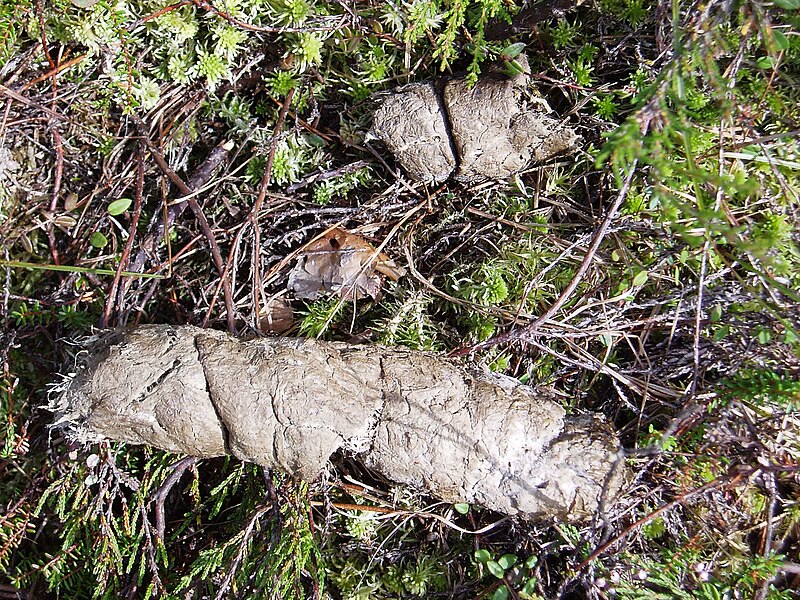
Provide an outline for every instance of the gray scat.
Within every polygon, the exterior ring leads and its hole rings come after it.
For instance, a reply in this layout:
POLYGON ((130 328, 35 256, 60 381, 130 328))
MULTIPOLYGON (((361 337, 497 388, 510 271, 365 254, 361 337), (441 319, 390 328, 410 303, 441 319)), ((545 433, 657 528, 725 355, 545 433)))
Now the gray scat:
MULTIPOLYGON (((559 154, 575 151, 580 138, 571 127, 546 113, 539 102, 526 103, 522 97, 529 79, 523 75, 511 79, 494 76, 483 77, 471 88, 461 79, 450 79, 437 83, 418 83, 403 87, 383 101, 373 117, 373 132, 386 146, 412 180, 438 185, 453 176, 457 181, 468 184, 477 183, 490 179, 504 179, 519 173, 532 163, 545 161, 559 154)), ((519 60, 527 67, 527 59, 522 55, 519 60)))
POLYGON ((508 514, 534 518, 553 516, 569 519, 585 518, 617 494, 623 483, 618 437, 600 417, 568 417, 544 388, 532 389, 510 378, 464 366, 431 353, 286 338, 243 341, 219 332, 192 327, 143 326, 115 335, 113 343, 97 340, 100 353, 65 386, 55 406, 58 426, 85 439, 106 438, 204 457, 229 455, 270 468, 278 467, 309 480, 319 476, 333 452, 344 451, 392 481, 417 487, 443 501, 474 503, 508 514), (151 391, 140 401, 134 401, 146 388, 151 391))

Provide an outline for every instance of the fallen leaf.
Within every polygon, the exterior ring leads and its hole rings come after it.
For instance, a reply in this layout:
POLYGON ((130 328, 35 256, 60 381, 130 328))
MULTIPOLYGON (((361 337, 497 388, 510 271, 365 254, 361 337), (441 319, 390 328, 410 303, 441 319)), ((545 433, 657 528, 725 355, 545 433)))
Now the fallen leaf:
POLYGON ((265 307, 261 309, 259 317, 259 328, 262 333, 270 333, 279 334, 288 331, 292 326, 294 322, 293 313, 291 305, 288 301, 283 298, 274 298, 269 301, 265 307))
POLYGON ((79 198, 77 194, 73 192, 69 192, 64 201, 64 210, 69 212, 77 208, 79 198))
POLYGON ((368 242, 361 237, 337 228, 305 246, 296 265, 289 274, 288 287, 297 298, 314 300, 322 295, 335 293, 346 300, 356 300, 369 296, 376 300, 380 298, 383 281, 381 274, 395 281, 404 274, 404 270, 396 265, 386 254, 379 252, 368 242))

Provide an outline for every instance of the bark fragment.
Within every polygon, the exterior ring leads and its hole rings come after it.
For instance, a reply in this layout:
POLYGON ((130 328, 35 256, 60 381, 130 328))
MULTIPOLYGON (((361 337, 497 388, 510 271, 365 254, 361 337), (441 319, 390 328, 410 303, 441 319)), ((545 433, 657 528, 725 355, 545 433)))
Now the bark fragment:
POLYGON ((428 353, 289 338, 240 341, 220 332, 185 326, 147 326, 101 336, 90 349, 87 364, 68 382, 52 407, 73 438, 84 440, 106 438, 204 457, 228 454, 269 467, 279 467, 309 480, 318 477, 335 451, 346 450, 389 479, 418 487, 445 501, 475 503, 513 516, 578 518, 596 511, 601 501, 613 499, 621 484, 620 445, 610 428, 599 417, 571 417, 542 390, 534 390, 510 378, 479 371, 428 353))

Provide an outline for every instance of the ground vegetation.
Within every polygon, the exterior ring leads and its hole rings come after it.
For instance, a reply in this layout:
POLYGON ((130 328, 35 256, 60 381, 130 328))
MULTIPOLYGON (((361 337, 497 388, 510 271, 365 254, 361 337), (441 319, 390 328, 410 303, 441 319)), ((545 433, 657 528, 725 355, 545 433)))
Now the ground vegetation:
POLYGON ((509 0, 362 1, 260 0, 3 0, 0 4, 0 417, 0 595, 33 598, 701 598, 795 599, 800 581, 800 363, 799 140, 800 108, 800 3, 796 0, 598 0, 516 3, 509 0), (549 389, 568 414, 601 413, 619 430, 630 474, 619 500, 585 521, 510 519, 477 505, 438 503, 410 486, 397 486, 340 452, 320 479, 307 482, 228 457, 203 460, 110 442, 83 446, 50 429, 47 389, 79 361, 80 340, 98 328, 150 323, 189 324, 231 331, 244 338, 277 332, 276 322, 289 335, 435 351, 549 389), (395 87, 453 76, 475 86, 486 73, 518 77, 525 51, 531 97, 539 97, 583 139, 575 153, 560 155, 499 181, 414 183, 370 133, 375 109, 395 87), (300 299, 287 290, 287 277, 306 247, 334 230, 356 236, 400 267, 372 293, 300 299))

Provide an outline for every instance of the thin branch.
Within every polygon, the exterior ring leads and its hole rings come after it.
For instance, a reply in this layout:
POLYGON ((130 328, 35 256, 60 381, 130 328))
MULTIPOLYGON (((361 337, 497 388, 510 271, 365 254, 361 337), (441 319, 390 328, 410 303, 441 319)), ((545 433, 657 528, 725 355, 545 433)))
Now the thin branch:
POLYGON ((88 52, 74 57, 67 61, 60 63, 52 68, 47 72, 35 78, 21 86, 20 90, 25 90, 49 78, 54 77, 60 72, 80 63, 88 57, 88 52))
MULTIPOLYGON (((226 269, 216 239, 207 219, 193 194, 193 190, 171 169, 161 153, 147 136, 142 136, 153 158, 159 167, 176 186, 183 196, 187 196, 186 202, 194 214, 209 245, 214 263, 218 273, 221 278, 227 315, 227 326, 231 333, 236 334, 235 315, 230 283, 226 275, 226 269)), ((140 128, 144 128, 142 121, 138 117, 135 121, 140 128)))
POLYGON ((143 144, 140 142, 136 157, 137 165, 137 172, 134 193, 134 204, 132 216, 129 228, 129 235, 122 254, 117 271, 108 294, 105 310, 101 322, 101 327, 107 327, 115 304, 121 304, 123 297, 117 298, 117 292, 123 273, 127 266, 135 238, 143 202, 144 169, 143 152, 144 154, 143 144))
POLYGON ((60 192, 63 173, 64 156, 62 140, 61 136, 56 126, 53 126, 52 130, 53 140, 53 144, 56 156, 56 160, 54 174, 54 180, 49 209, 52 214, 57 210, 58 197, 60 192))
POLYGON ((242 532, 242 538, 239 543, 238 551, 232 562, 228 565, 225 577, 215 597, 215 600, 220 600, 225 597, 232 584, 235 575, 247 553, 247 547, 255 532, 257 524, 263 517, 266 514, 273 510, 275 505, 272 501, 267 504, 261 506, 254 512, 247 525, 242 532))
POLYGON ((591 555, 580 563, 574 570, 575 574, 581 572, 598 558, 630 534, 669 510, 681 504, 696 496, 721 487, 726 483, 733 482, 746 475, 750 475, 754 470, 750 467, 744 467, 742 471, 731 476, 720 477, 684 494, 674 500, 663 505, 649 514, 633 523, 616 536, 596 549, 591 555))
POLYGON ((266 196, 274 162, 275 154, 285 119, 296 89, 292 88, 286 95, 273 131, 273 135, 269 152, 267 157, 264 174, 261 181, 258 195, 248 219, 252 226, 254 231, 252 257, 252 300, 253 322, 256 328, 259 328, 259 296, 262 288, 261 267, 261 261, 259 216, 266 196))
POLYGON ((156 518, 156 534, 158 540, 163 541, 165 533, 165 527, 164 504, 172 488, 179 482, 185 471, 196 464, 199 459, 198 457, 186 457, 170 466, 172 473, 165 480, 159 489, 152 495, 151 500, 154 504, 154 510, 156 518))
MULTIPOLYGON (((129 270, 134 271, 140 271, 147 260, 148 254, 155 255, 157 249, 165 234, 176 220, 184 211, 188 205, 187 199, 178 199, 177 201, 170 203, 163 213, 154 215, 148 227, 147 233, 143 239, 138 252, 132 261, 129 270)), ((234 146, 232 142, 228 141, 220 144, 213 149, 203 162, 185 184, 191 189, 196 190, 203 187, 211 178, 214 172, 225 159, 234 146)), ((177 177, 171 169, 171 173, 177 177)))
POLYGON ((514 329, 474 345, 459 349, 450 354, 454 357, 463 356, 479 350, 484 350, 500 344, 521 340, 526 341, 532 338, 533 334, 562 308, 583 279, 611 223, 616 216, 630 189, 638 161, 635 160, 614 202, 608 211, 603 221, 596 231, 585 255, 575 275, 567 286, 548 310, 534 321, 522 328, 514 329))
POLYGON ((362 168, 369 166, 371 163, 365 160, 359 160, 335 169, 318 172, 308 176, 293 184, 289 185, 286 189, 287 194, 291 194, 309 185, 329 179, 353 173, 362 168))
MULTIPOLYGON (((210 2, 206 0, 192 0, 192 4, 203 10, 216 15, 238 28, 250 31, 264 33, 297 33, 317 31, 334 31, 344 27, 347 18, 344 14, 338 20, 337 24, 330 26, 318 26, 308 25, 301 27, 277 27, 256 25, 239 20, 228 13, 216 7, 210 2)), ((179 6, 184 3, 178 3, 179 6)))

